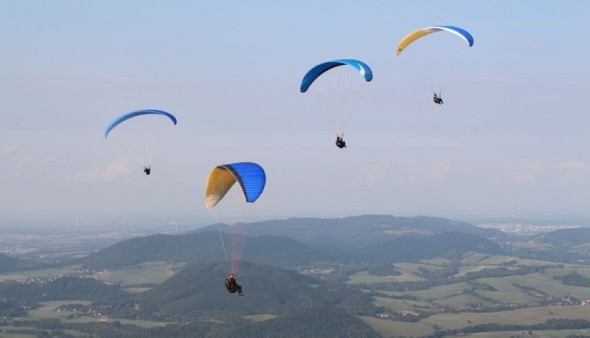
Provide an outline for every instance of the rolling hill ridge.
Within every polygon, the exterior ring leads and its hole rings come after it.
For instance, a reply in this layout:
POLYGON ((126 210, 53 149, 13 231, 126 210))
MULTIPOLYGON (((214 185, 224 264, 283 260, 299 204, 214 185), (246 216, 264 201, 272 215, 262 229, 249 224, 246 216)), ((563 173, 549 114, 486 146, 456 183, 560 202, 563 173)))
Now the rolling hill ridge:
MULTIPOLYGON (((488 253, 500 253, 499 246, 481 234, 490 236, 495 235, 496 231, 489 231, 464 223, 435 218, 411 218, 400 220, 394 217, 372 216, 363 216, 344 219, 294 219, 245 224, 247 236, 243 241, 244 247, 243 258, 255 263, 284 267, 292 267, 305 265, 320 261, 344 262, 349 261, 363 261, 371 263, 389 263, 437 256, 448 251, 472 251, 488 253), (342 231, 336 230, 343 220, 345 224, 342 231), (389 220, 397 225, 384 225, 384 220, 389 220)), ((123 241, 94 253, 82 260, 84 268, 93 270, 108 269, 118 269, 152 261, 164 261, 186 263, 208 263, 225 261, 225 256, 219 235, 226 236, 208 227, 206 229, 179 235, 155 235, 123 241)), ((224 243, 228 242, 224 236, 224 243)))

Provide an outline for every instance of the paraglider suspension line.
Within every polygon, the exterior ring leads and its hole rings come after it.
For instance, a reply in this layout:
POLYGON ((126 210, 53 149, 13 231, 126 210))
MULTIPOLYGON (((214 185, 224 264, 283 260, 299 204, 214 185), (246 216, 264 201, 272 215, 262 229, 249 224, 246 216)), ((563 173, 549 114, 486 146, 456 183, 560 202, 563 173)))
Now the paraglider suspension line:
POLYGON ((217 224, 218 232, 224 253, 228 267, 228 270, 231 274, 232 272, 232 268, 230 262, 225 245, 223 238, 223 235, 221 230, 217 224))

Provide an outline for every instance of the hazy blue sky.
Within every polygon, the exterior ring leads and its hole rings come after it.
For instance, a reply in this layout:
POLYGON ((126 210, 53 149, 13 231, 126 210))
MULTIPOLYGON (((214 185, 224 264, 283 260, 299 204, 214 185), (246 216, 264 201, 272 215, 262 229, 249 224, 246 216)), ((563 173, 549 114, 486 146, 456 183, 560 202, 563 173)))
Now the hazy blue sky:
POLYGON ((7 217, 87 217, 117 215, 208 218, 203 196, 205 179, 213 165, 241 161, 255 161, 267 169, 267 188, 251 213, 258 218, 349 215, 369 213, 404 215, 486 212, 587 212, 590 199, 590 106, 590 38, 590 1, 210 1, 1 1, 0 6, 0 86, 2 102, 0 132, 0 215, 7 217), (116 115, 142 108, 164 109, 176 115, 178 123, 159 136, 159 150, 151 176, 144 175, 140 164, 131 160, 132 153, 113 140, 103 138, 103 129, 116 115), (367 84, 351 69, 339 69, 315 83, 305 95, 298 92, 301 77, 315 64, 337 58, 355 58, 365 61, 374 71, 374 80, 367 84), (397 42, 412 30, 431 25, 456 25, 469 30, 476 40, 472 49, 451 34, 433 34, 411 46, 399 57, 394 54, 397 42), (333 143, 337 132, 344 132, 348 148, 340 151, 333 143), (431 103, 432 90, 443 90, 444 106, 431 103))

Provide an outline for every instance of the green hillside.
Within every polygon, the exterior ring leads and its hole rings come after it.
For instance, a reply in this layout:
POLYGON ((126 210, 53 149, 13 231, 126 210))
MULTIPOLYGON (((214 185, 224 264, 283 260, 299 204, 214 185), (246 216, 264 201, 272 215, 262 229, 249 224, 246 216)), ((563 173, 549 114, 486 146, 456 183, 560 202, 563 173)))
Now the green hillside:
MULTIPOLYGON (((152 261, 160 261, 198 263, 207 263, 223 261, 225 257, 218 232, 200 232, 196 233, 177 235, 155 235, 123 241, 94 253, 83 259, 82 263, 84 268, 95 270, 120 268, 137 265, 141 263, 152 261)), ((261 236, 253 238, 245 238, 243 256, 250 260, 264 264, 270 264, 284 266, 292 266, 305 264, 311 260, 325 260, 332 256, 289 238, 268 236, 261 236)))
POLYGON ((538 236, 533 239, 536 241, 542 243, 550 244, 558 247, 562 247, 569 248, 578 245, 590 242, 590 228, 573 228, 571 229, 566 229, 558 230, 546 233, 538 236))
POLYGON ((373 313, 377 310, 372 303, 372 299, 368 294, 337 284, 331 283, 290 270, 244 262, 237 282, 243 286, 245 297, 228 293, 224 286, 223 282, 227 275, 227 266, 219 263, 189 266, 173 277, 148 291, 137 295, 134 306, 140 318, 164 320, 186 317, 196 318, 201 316, 226 315, 280 314, 300 309, 332 306, 354 313, 373 313))
MULTIPOLYGON (((245 237, 243 258, 257 263, 289 267, 299 266, 321 261, 331 261, 335 262, 358 261, 373 263, 389 263, 433 257, 450 252, 461 252, 472 251, 486 253, 500 253, 500 247, 490 240, 473 235, 456 232, 446 232, 438 234, 406 236, 376 243, 372 246, 361 248, 344 248, 323 246, 319 248, 306 245, 289 238, 272 236, 245 237)), ((152 261, 184 262, 189 263, 208 263, 224 261, 224 255, 218 233, 204 232, 184 235, 157 235, 133 239, 121 242, 92 254, 83 260, 83 267, 91 270, 120 269, 152 261)))
POLYGON ((13 257, 4 254, 0 254, 0 273, 20 270, 33 267, 34 266, 32 263, 13 257))
POLYGON ((500 253, 501 249, 497 244, 487 239, 473 235, 457 232, 446 232, 429 236, 408 236, 378 243, 368 248, 361 250, 357 250, 349 253, 351 259, 362 259, 368 262, 383 263, 397 262, 436 257, 450 252, 459 253, 470 251, 485 253, 500 253))
MULTIPOLYGON (((452 221, 440 218, 424 217, 405 218, 389 216, 374 216, 369 215, 339 219, 293 219, 245 224, 247 237, 244 238, 244 259, 263 264, 291 267, 305 265, 320 261, 362 261, 378 263, 395 262, 436 256, 451 251, 463 252, 468 251, 495 253, 499 252, 499 247, 487 238, 496 235, 495 231, 481 229, 466 223, 452 221)), ((82 260, 83 267, 90 270, 119 269, 153 261, 161 261, 185 263, 208 263, 224 261, 225 257, 217 228, 224 225, 217 225, 196 232, 178 235, 155 235, 123 241, 92 254, 82 260)), ((225 243, 228 243, 227 235, 223 235, 225 243)))

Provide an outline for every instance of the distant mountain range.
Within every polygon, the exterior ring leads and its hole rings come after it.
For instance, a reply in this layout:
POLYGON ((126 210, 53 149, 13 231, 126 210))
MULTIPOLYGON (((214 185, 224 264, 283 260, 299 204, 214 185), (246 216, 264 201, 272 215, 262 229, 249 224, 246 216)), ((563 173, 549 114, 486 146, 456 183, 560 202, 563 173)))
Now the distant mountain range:
MULTIPOLYGON (((179 235, 155 235, 127 240, 120 242, 90 255, 82 260, 83 267, 87 269, 99 270, 104 269, 116 269, 152 261, 162 261, 192 263, 206 263, 223 261, 225 257, 221 243, 220 235, 224 237, 224 242, 228 242, 227 235, 216 232, 204 232, 179 235)), ((244 238, 244 258, 264 264, 280 266, 295 266, 302 265, 314 260, 325 260, 337 257, 327 252, 323 252, 312 247, 286 237, 261 236, 244 238)))
MULTIPOLYGON (((338 219, 317 219, 313 218, 280 220, 254 223, 244 225, 249 236, 244 238, 244 259, 262 264, 278 266, 298 266, 320 261, 362 261, 372 263, 389 263, 437 256, 449 251, 475 251, 489 253, 500 253, 500 247, 486 237, 499 237, 502 233, 496 230, 482 229, 466 223, 428 217, 401 218, 390 216, 374 216, 368 215, 338 219)), ((116 269, 151 261, 164 261, 194 263, 207 263, 223 261, 225 257, 219 236, 226 236, 215 229, 229 229, 224 225, 214 225, 198 231, 180 235, 155 235, 123 241, 92 254, 82 260, 83 266, 89 269, 116 269)), ((228 238, 222 237, 226 244, 228 238)))
MULTIPOLYGON (((496 229, 487 229, 474 226, 464 222, 455 221, 443 218, 422 216, 418 217, 398 217, 387 215, 362 215, 340 218, 292 218, 284 220, 272 220, 260 222, 248 223, 246 234, 250 236, 267 235, 289 237, 306 244, 333 246, 345 248, 360 248, 369 246, 396 238, 420 235, 432 235, 450 231, 460 232, 486 238, 502 238, 506 234, 496 229)), ((197 231, 211 231, 219 229, 227 232, 230 228, 226 225, 212 225, 197 231)))

